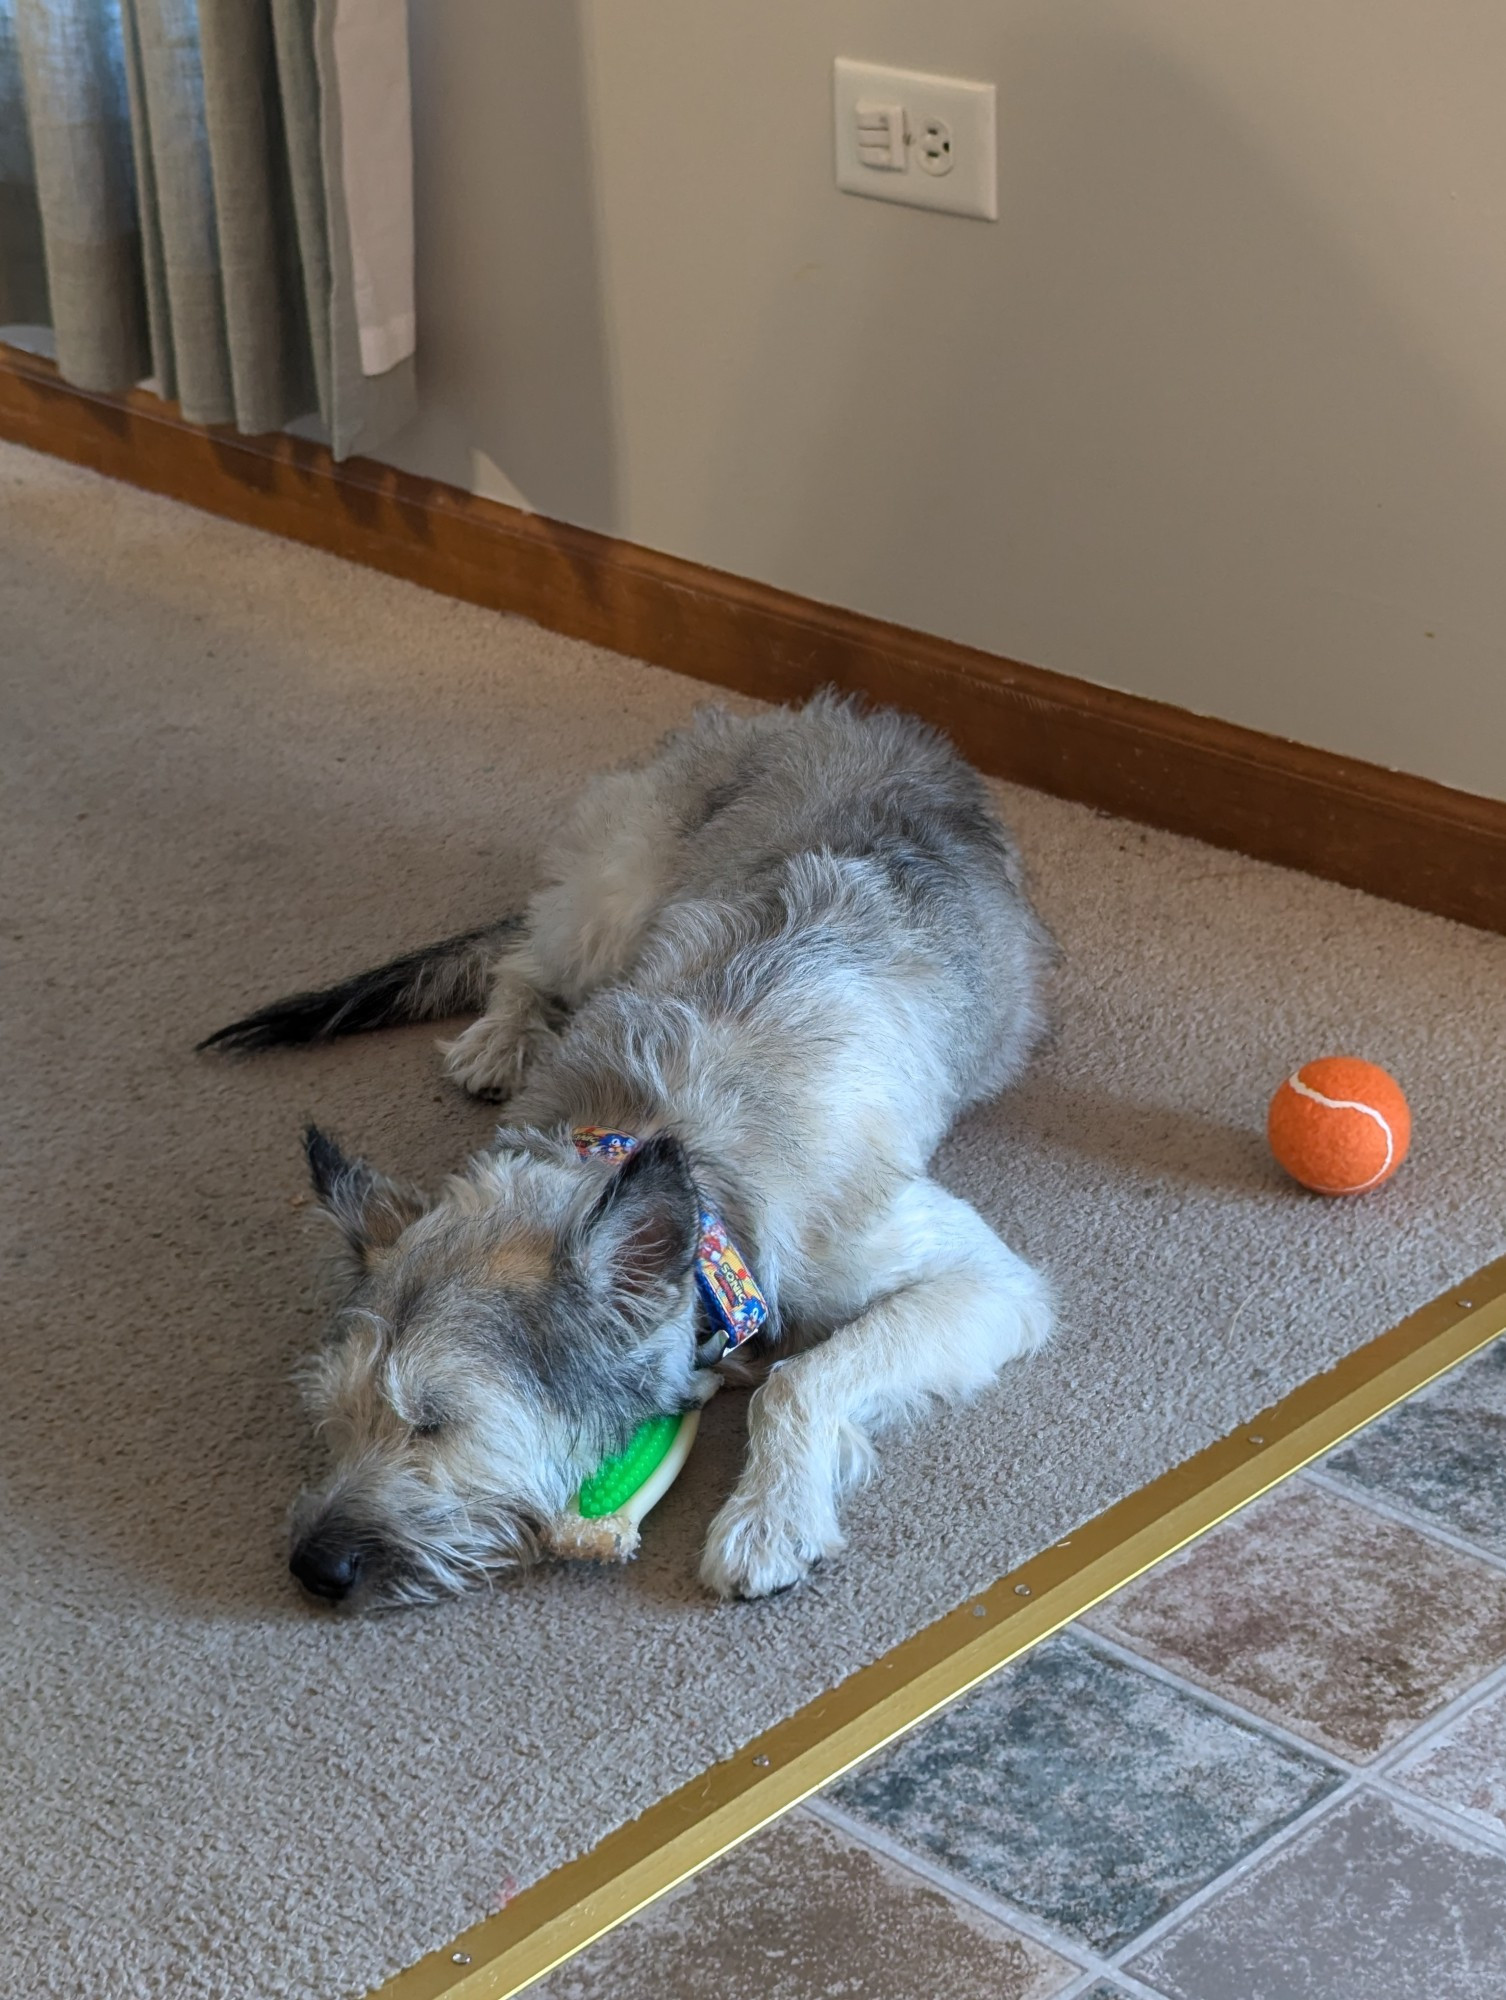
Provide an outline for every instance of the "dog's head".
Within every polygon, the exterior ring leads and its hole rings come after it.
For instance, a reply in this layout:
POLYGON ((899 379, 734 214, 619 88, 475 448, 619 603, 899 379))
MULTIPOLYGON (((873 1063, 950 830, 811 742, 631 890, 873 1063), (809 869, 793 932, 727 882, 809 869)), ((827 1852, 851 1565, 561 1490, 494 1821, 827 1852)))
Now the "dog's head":
POLYGON ((363 1606, 426 1602, 463 1589, 535 1556, 539 1529, 646 1417, 702 1402, 707 1378, 697 1371, 693 1264, 698 1225, 696 1193, 682 1148, 667 1135, 648 1140, 620 1166, 577 1162, 569 1146, 529 1137, 478 1159, 434 1200, 379 1173, 312 1127, 305 1140, 315 1190, 343 1236, 347 1252, 343 1299, 326 1346, 306 1370, 307 1401, 334 1462, 325 1484, 300 1498, 293 1517, 291 1569, 306 1589, 330 1601, 363 1606))

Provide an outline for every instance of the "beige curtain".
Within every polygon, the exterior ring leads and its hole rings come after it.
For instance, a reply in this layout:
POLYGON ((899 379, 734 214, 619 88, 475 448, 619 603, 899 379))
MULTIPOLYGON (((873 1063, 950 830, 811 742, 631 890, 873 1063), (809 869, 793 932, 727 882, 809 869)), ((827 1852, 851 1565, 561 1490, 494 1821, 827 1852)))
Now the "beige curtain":
POLYGON ((192 421, 263 433, 313 413, 322 419, 337 457, 378 447, 413 411, 412 234, 406 0, 0 0, 0 325, 50 326, 60 373, 81 387, 114 392, 147 378, 192 421))

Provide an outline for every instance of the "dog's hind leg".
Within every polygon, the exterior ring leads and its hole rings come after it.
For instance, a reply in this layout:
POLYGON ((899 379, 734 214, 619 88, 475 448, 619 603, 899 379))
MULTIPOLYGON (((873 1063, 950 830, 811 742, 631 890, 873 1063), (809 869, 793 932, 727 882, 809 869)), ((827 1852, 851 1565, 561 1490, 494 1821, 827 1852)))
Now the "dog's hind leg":
POLYGON ((542 965, 527 933, 498 960, 492 971, 485 1012, 453 1041, 441 1044, 447 1074, 471 1094, 494 1101, 504 1100, 516 1093, 528 1064, 552 1036, 564 1010, 562 1002, 548 990, 546 967, 542 965))
POLYGON ((837 1504, 844 1488, 867 1474, 873 1460, 868 1434, 936 1399, 959 1403, 985 1387, 1007 1361, 1038 1346, 1049 1335, 1052 1313, 1048 1288, 1036 1272, 1012 1252, 968 1205, 927 1180, 911 1183, 857 1248, 873 1257, 882 1295, 816 1347, 778 1364, 750 1406, 748 1459, 739 1484, 712 1524, 701 1568, 702 1581, 723 1597, 760 1597, 798 1582, 815 1561, 843 1547, 837 1504))
POLYGON ((599 987, 622 975, 635 957, 656 904, 648 893, 633 898, 614 892, 615 884, 582 870, 569 879, 539 892, 531 901, 523 932, 492 968, 485 1013, 452 1042, 443 1045, 448 1075, 473 1094, 498 1101, 516 1094, 528 1066, 570 1012, 599 987))
POLYGON ((583 856, 569 878, 538 892, 530 903, 523 932, 492 968, 485 1013, 452 1042, 443 1045, 447 1074, 474 1095, 500 1101, 517 1093, 527 1068, 571 1010, 601 986, 620 976, 632 962, 655 904, 650 893, 622 894, 606 871, 591 871, 583 856))
POLYGON ((445 1049, 447 1072, 472 1093, 495 1099, 515 1094, 527 1066, 564 1014, 631 969, 681 858, 672 799, 654 766, 646 770, 611 774, 589 786, 553 859, 555 879, 531 898, 523 933, 494 966, 485 1014, 445 1049))

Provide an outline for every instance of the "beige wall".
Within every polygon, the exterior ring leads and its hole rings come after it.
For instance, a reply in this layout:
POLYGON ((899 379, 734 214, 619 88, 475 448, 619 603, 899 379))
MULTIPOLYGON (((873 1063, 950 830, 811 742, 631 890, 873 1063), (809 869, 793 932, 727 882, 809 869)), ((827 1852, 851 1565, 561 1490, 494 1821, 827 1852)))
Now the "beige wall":
POLYGON ((1506 8, 1488 0, 713 0, 413 0, 424 410, 389 454, 397 463, 712 564, 1035 663, 1506 797, 1506 8), (828 76, 837 52, 989 79, 1000 84, 1001 222, 991 226, 853 199, 832 188, 828 76))

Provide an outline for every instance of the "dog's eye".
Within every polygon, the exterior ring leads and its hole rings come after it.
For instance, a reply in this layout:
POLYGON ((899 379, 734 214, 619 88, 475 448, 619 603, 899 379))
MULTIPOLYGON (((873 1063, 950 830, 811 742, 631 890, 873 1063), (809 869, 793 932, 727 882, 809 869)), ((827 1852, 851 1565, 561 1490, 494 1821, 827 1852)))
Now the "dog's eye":
POLYGON ((440 1417, 429 1417, 412 1425, 412 1435, 419 1439, 428 1439, 436 1436, 444 1429, 444 1419, 440 1417))

